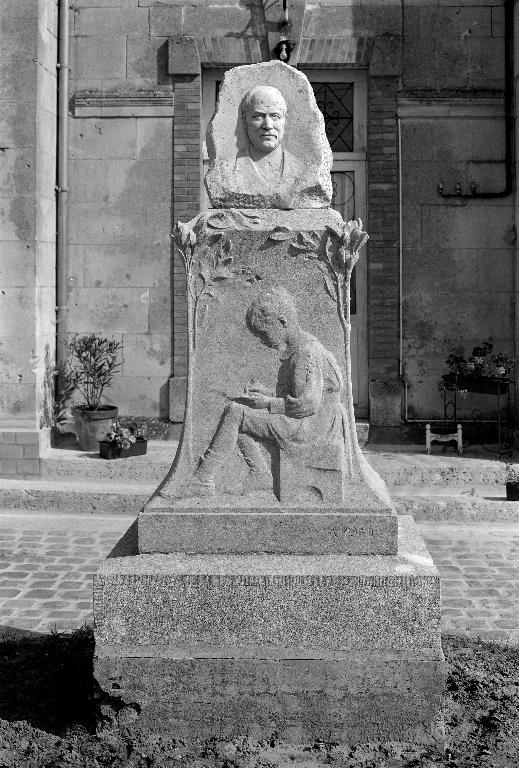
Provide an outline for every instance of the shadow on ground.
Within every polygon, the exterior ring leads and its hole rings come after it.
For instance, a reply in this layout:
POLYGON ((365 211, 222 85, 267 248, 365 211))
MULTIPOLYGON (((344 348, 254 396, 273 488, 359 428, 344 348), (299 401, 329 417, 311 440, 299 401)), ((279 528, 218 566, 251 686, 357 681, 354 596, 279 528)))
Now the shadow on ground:
POLYGON ((189 745, 171 735, 142 734, 135 739, 123 730, 94 734, 93 632, 86 627, 69 635, 25 633, 0 635, 0 766, 10 768, 63 768, 68 765, 77 768, 287 768, 380 768, 509 768, 519 765, 519 648, 454 636, 443 636, 447 673, 444 712, 447 749, 407 743, 390 743, 349 747, 332 743, 330 739, 305 745, 293 745, 279 741, 276 734, 270 740, 256 742, 249 738, 226 739, 216 736, 203 744, 189 745))
POLYGON ((79 725, 90 730, 95 728, 93 712, 93 662, 94 642, 92 628, 85 627, 71 634, 52 633, 48 635, 24 631, 16 631, 0 625, 0 718, 9 721, 25 720, 31 725, 51 733, 61 734, 70 727, 79 725))

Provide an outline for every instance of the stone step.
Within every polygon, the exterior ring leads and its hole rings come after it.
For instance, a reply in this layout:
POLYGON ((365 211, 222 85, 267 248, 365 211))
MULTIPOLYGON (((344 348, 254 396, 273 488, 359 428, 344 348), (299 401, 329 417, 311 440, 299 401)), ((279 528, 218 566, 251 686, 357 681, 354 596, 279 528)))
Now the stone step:
POLYGON ((447 487, 428 487, 404 486, 394 487, 390 489, 392 499, 399 515, 412 515, 415 520, 462 521, 502 521, 519 522, 519 502, 506 500, 506 491, 504 485, 497 486, 447 487))
MULTIPOLYGON (((136 515, 169 470, 177 449, 177 442, 148 441, 148 455, 108 461, 100 458, 97 453, 80 451, 72 446, 48 449, 41 460, 41 477, 0 479, 0 508, 24 510, 29 509, 84 514, 98 513, 136 515)), ((506 465, 502 462, 487 458, 481 452, 459 457, 454 453, 425 454, 424 446, 392 446, 369 445, 364 449, 365 455, 387 484, 399 514, 413 514, 417 520, 519 520, 519 502, 507 502, 505 498, 506 465)))
MULTIPOLYGON (((62 478, 14 479, 0 479, 0 509, 19 510, 34 510, 84 515, 100 514, 136 516, 157 486, 159 480, 115 480, 111 478, 91 478, 87 480, 66 476, 62 478)), ((507 502, 504 485, 481 485, 453 487, 400 485, 389 488, 398 514, 413 515, 416 520, 448 520, 459 521, 498 520, 519 521, 519 502, 507 502)), ((118 461, 108 461, 107 465, 118 465, 118 461)))
MULTIPOLYGON (((433 455, 425 454, 423 446, 368 446, 364 450, 366 457, 390 488, 402 486, 427 487, 443 487, 504 486, 506 473, 506 463, 476 455, 468 457, 440 453, 433 455)), ((108 461, 100 458, 97 453, 81 451, 75 448, 53 448, 46 451, 40 462, 41 478, 51 480, 66 479, 110 481, 122 483, 129 482, 139 482, 157 485, 165 476, 172 464, 177 448, 177 442, 149 441, 147 455, 108 461)))

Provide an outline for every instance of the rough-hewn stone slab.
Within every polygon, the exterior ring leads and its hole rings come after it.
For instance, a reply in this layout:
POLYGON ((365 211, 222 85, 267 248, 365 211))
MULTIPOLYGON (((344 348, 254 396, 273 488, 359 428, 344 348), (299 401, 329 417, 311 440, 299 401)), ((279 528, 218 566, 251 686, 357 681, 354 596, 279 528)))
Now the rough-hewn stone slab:
POLYGON ((183 552, 188 553, 245 553, 340 554, 361 555, 372 554, 389 555, 397 553, 397 515, 348 513, 338 509, 320 509, 315 512, 284 507, 283 509, 261 508, 248 509, 210 508, 204 510, 188 509, 150 508, 143 510, 138 519, 139 553, 183 552))
POLYGON ((439 647, 440 629, 440 589, 439 576, 412 519, 401 517, 398 556, 296 555, 140 555, 107 559, 94 578, 94 608, 97 642, 113 644, 154 645, 191 645, 195 643, 228 647, 263 646, 329 650, 439 647))
POLYGON ((102 704, 104 716, 135 731, 166 733, 192 742, 216 736, 225 737, 250 735, 253 739, 270 738, 275 731, 279 738, 294 743, 312 743, 318 740, 356 744, 372 741, 405 741, 434 743, 443 740, 441 713, 444 665, 442 649, 369 653, 358 651, 341 654, 307 654, 299 657, 292 652, 280 650, 278 658, 259 653, 247 656, 227 652, 227 656, 211 656, 203 649, 193 649, 183 655, 150 650, 137 659, 129 649, 98 647, 94 664, 96 678, 105 694, 102 704))

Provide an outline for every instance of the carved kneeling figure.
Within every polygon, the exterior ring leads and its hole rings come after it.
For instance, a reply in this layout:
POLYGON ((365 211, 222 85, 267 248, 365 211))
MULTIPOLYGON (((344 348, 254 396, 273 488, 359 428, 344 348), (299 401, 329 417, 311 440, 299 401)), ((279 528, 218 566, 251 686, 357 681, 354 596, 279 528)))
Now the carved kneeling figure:
POLYGON ((295 304, 291 295, 284 288, 276 288, 262 293, 247 311, 246 320, 249 329, 265 346, 279 351, 281 360, 275 394, 259 383, 252 383, 244 395, 226 406, 212 440, 196 471, 187 491, 188 495, 211 495, 215 493, 215 482, 220 469, 237 445, 249 469, 253 488, 272 488, 272 478, 258 442, 269 442, 279 447, 282 462, 284 454, 291 463, 301 464, 302 452, 311 455, 313 446, 333 446, 337 457, 330 468, 335 474, 339 468, 335 466, 344 453, 335 449, 345 445, 345 416, 341 401, 342 373, 333 355, 312 335, 303 330, 299 324, 295 304))

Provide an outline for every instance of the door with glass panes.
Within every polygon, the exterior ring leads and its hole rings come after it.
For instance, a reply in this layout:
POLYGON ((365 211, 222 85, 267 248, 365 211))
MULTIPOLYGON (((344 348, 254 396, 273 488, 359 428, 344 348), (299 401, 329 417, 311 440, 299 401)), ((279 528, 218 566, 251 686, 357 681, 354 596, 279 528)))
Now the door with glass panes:
MULTIPOLYGON (((366 76, 362 70, 304 70, 313 87, 317 103, 324 116, 327 136, 333 153, 332 179, 333 189, 332 207, 338 210, 346 221, 353 218, 366 220, 366 76)), ((351 338, 352 360, 352 382, 356 416, 361 419, 368 416, 367 308, 367 279, 366 254, 364 251, 353 273, 351 297, 352 334, 351 338)), ((203 91, 204 142, 203 148, 204 173, 207 169, 208 159, 205 141, 205 132, 214 113, 220 83, 223 78, 224 70, 204 70, 203 91)), ((204 190, 203 208, 207 209, 210 205, 204 190)))

